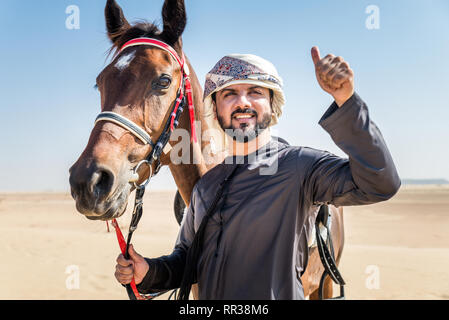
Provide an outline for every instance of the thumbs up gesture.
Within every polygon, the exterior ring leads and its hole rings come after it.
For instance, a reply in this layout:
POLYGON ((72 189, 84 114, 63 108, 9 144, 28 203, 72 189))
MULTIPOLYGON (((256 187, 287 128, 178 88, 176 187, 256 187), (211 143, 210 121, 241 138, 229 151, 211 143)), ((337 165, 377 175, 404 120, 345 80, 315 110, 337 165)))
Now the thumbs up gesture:
POLYGON ((332 54, 329 54, 323 58, 320 57, 320 53, 318 47, 313 47, 311 51, 312 58, 315 68, 316 76, 319 84, 324 91, 332 95, 339 108, 354 94, 354 74, 348 63, 341 57, 337 57, 332 54))

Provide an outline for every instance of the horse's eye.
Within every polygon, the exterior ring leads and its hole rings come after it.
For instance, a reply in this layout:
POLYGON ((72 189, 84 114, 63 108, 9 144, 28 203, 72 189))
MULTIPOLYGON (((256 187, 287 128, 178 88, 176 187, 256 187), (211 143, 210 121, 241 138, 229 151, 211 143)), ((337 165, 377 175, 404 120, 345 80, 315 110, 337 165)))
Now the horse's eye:
POLYGON ((171 78, 167 75, 163 75, 153 83, 153 88, 156 89, 167 89, 171 84, 171 78))

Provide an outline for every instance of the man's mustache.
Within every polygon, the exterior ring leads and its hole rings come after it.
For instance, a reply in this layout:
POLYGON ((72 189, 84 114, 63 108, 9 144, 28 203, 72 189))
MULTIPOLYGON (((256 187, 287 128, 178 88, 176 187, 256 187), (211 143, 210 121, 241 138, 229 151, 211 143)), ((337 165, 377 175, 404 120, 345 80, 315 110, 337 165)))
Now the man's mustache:
POLYGON ((253 115, 257 117, 257 115, 258 115, 256 111, 252 109, 241 109, 239 108, 232 112, 231 117, 231 118, 234 117, 235 114, 249 114, 253 115))

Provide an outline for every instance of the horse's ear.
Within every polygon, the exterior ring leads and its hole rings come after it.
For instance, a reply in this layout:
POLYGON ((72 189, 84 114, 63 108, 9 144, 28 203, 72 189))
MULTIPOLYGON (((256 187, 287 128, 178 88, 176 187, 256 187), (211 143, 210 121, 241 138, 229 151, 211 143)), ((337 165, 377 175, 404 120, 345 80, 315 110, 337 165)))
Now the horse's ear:
POLYGON ((184 0, 165 0, 163 7, 162 13, 163 21, 163 30, 161 36, 165 42, 172 45, 176 44, 181 38, 183 32, 185 28, 187 21, 185 6, 184 0))
POLYGON ((105 13, 106 25, 108 33, 110 40, 114 43, 119 37, 120 33, 130 27, 129 23, 126 19, 120 6, 116 2, 115 0, 108 0, 105 9, 105 13))

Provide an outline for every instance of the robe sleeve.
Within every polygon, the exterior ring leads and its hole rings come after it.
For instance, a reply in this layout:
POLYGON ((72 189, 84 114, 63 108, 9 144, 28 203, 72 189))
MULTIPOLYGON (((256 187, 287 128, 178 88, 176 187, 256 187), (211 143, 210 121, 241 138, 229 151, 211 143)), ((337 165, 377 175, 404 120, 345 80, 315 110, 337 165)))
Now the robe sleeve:
POLYGON ((149 270, 143 280, 137 287, 138 291, 143 294, 154 293, 166 290, 174 289, 179 287, 181 283, 184 271, 188 249, 193 241, 195 235, 194 226, 194 213, 196 186, 195 186, 192 192, 190 204, 183 218, 177 240, 173 252, 169 255, 151 259, 146 257, 145 259, 149 265, 149 270))
POLYGON ((298 165, 303 166, 297 169, 303 170, 304 186, 308 200, 314 205, 331 204, 338 206, 363 205, 387 200, 397 193, 401 183, 391 155, 379 129, 371 119, 365 102, 355 93, 340 109, 334 102, 321 119, 319 123, 329 134, 338 147, 348 155, 348 159, 342 158, 325 151, 321 151, 309 148, 301 148, 298 165))

